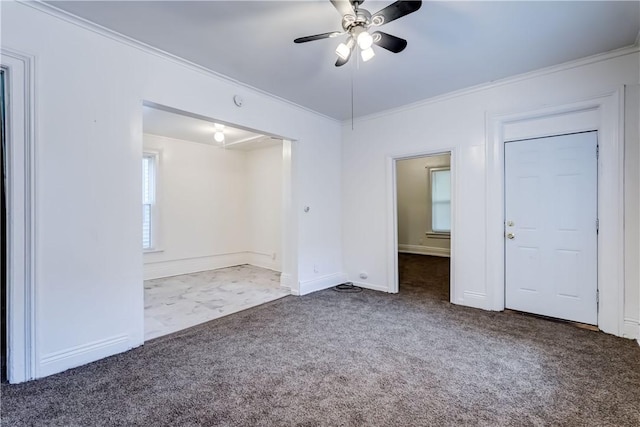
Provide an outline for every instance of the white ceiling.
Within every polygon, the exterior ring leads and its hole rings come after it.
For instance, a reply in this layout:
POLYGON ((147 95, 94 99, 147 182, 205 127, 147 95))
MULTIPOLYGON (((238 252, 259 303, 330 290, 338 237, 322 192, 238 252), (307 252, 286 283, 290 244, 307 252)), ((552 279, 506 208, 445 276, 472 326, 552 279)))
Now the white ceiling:
MULTIPOLYGON (((53 1, 54 6, 235 79, 342 121, 351 117, 351 83, 353 74, 354 112, 356 117, 397 107, 448 92, 634 44, 640 29, 640 3, 636 1, 583 1, 439 2, 425 1, 419 11, 383 26, 383 31, 409 40, 407 49, 397 55, 378 48, 376 58, 357 67, 355 60, 340 69, 335 67, 335 49, 341 38, 327 39, 295 45, 293 39, 303 36, 340 30, 340 16, 329 1, 264 1, 53 1)), ((392 2, 368 0, 361 6, 373 13, 392 2)))
POLYGON ((223 145, 214 141, 214 134, 216 130, 216 122, 208 119, 194 117, 191 115, 144 106, 143 111, 143 133, 151 134, 186 141, 196 142, 228 149, 247 151, 269 147, 281 144, 281 139, 226 125, 218 121, 217 125, 224 125, 223 131, 225 138, 223 145))

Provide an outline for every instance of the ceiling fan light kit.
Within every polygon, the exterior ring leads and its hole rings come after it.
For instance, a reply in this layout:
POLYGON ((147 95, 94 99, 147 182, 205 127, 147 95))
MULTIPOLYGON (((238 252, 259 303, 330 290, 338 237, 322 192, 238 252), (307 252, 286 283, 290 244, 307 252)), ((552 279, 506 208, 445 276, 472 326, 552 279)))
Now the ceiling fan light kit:
POLYGON ((224 130, 225 126, 222 124, 215 123, 214 126, 215 130, 214 135, 214 140, 218 143, 223 143, 225 140, 224 130))
POLYGON ((357 39, 358 45, 362 51, 369 49, 372 46, 373 42, 373 37, 366 31, 361 31, 358 35, 357 39))
POLYGON ((344 43, 340 43, 336 49, 336 54, 341 58, 344 60, 348 59, 351 53, 351 51, 355 43, 353 37, 349 37, 346 44, 344 43))
POLYGON ((364 63, 365 62, 366 62, 373 58, 375 55, 375 54, 374 50, 370 47, 364 50, 361 50, 361 57, 364 63))
POLYGON ((298 38, 293 41, 297 44, 327 38, 332 38, 347 34, 348 39, 337 46, 336 51, 338 59, 335 65, 339 67, 347 63, 356 47, 360 50, 361 57, 364 62, 368 61, 375 56, 373 44, 394 53, 399 53, 407 47, 407 40, 379 31, 371 33, 372 27, 378 27, 416 11, 421 7, 422 1, 397 1, 384 8, 372 15, 370 12, 360 7, 364 0, 329 0, 342 16, 342 23, 343 32, 331 32, 298 38))

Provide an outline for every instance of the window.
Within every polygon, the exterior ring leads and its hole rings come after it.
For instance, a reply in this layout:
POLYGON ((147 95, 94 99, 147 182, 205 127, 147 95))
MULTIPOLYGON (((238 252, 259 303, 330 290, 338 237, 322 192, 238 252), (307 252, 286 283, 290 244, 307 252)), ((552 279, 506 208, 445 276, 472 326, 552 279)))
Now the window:
POLYGON ((142 160, 142 198, 143 216, 142 229, 143 233, 142 245, 143 249, 148 250, 152 249, 154 245, 154 241, 153 228, 154 222, 155 192, 157 155, 153 154, 145 153, 142 160))
POLYGON ((450 223, 451 211, 450 168, 432 168, 430 172, 431 187, 432 225, 432 231, 436 233, 449 233, 451 228, 450 223))

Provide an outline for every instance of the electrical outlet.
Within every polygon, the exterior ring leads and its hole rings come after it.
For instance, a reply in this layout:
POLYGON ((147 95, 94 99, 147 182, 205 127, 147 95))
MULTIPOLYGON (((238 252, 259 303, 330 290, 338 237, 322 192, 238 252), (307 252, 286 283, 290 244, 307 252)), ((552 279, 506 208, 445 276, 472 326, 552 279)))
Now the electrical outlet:
POLYGON ((278 253, 274 252, 272 254, 272 260, 276 260, 277 256, 277 254, 278 253))
POLYGON ((318 273, 319 272, 319 268, 317 264, 314 264, 313 267, 314 273, 318 273))

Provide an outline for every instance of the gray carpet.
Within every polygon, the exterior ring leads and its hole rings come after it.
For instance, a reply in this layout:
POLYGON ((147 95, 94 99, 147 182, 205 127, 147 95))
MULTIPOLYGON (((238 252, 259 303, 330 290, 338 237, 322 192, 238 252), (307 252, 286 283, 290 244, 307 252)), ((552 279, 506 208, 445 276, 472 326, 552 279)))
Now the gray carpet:
POLYGON ((47 378, 20 385, 2 385, 2 425, 93 426, 216 426, 413 426, 436 425, 567 425, 571 426, 640 425, 640 349, 636 342, 555 322, 509 313, 496 313, 455 306, 433 297, 417 283, 405 283, 397 296, 371 291, 347 294, 327 290, 302 297, 288 297, 149 342, 141 348, 47 378))

